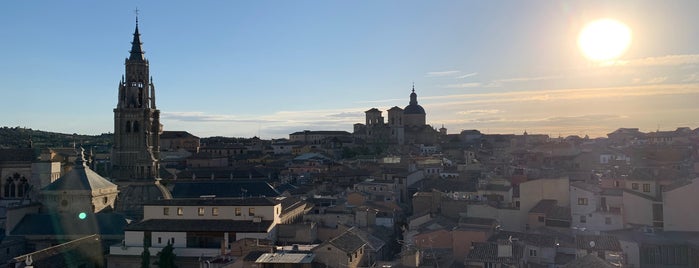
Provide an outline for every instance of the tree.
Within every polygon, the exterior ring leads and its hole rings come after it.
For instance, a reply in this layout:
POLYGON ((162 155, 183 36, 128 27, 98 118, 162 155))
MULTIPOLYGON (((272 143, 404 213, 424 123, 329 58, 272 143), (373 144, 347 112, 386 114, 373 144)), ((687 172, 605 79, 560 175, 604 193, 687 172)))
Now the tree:
POLYGON ((178 268, 175 264, 175 259, 176 255, 174 253, 174 249, 169 240, 167 244, 157 255, 158 261, 157 260, 155 264, 159 266, 157 267, 164 268, 178 268))
POLYGON ((150 243, 150 242, 147 238, 147 236, 144 236, 143 247, 144 245, 144 250, 141 255, 141 268, 150 268, 150 256, 151 256, 148 248, 150 243))

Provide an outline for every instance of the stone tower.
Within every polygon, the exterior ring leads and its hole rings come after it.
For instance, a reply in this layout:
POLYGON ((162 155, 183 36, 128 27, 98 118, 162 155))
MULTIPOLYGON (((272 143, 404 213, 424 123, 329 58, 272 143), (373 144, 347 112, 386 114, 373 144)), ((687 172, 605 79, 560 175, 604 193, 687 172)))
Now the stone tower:
POLYGON ((118 90, 118 103, 114 111, 114 142, 112 150, 112 179, 119 181, 133 181, 152 180, 159 177, 159 138, 161 127, 159 119, 160 111, 156 109, 155 90, 152 79, 149 75, 149 62, 144 56, 138 28, 138 20, 137 18, 130 55, 125 61, 125 74, 119 83, 118 90))

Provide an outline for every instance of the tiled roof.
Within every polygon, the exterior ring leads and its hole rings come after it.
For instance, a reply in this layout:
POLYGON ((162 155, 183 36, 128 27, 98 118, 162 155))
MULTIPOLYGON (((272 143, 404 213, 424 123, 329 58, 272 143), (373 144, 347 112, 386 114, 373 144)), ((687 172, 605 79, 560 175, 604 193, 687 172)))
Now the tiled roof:
POLYGON ((328 241, 328 242, 344 252, 350 253, 354 252, 358 249, 366 244, 366 242, 353 232, 345 231, 340 235, 328 241))
POLYGON ((269 183, 262 181, 221 181, 207 181, 204 180, 200 181, 175 181, 172 193, 173 198, 197 198, 204 195, 216 195, 216 197, 239 197, 246 196, 250 197, 255 196, 275 197, 280 195, 269 183))
POLYGON ((460 226, 469 225, 467 226, 471 226, 478 225, 476 226, 489 227, 495 225, 496 221, 495 219, 484 218, 470 217, 463 217, 459 218, 458 223, 460 226))
POLYGON ((262 197, 234 198, 217 198, 186 198, 164 199, 147 201, 143 204, 146 206, 150 205, 159 206, 273 206, 279 203, 272 198, 262 197))
POLYGON ((218 180, 243 180, 262 179, 266 179, 267 177, 256 170, 251 168, 249 169, 225 168, 200 168, 196 169, 187 170, 177 173, 178 180, 194 180, 198 181, 207 180, 211 180, 211 177, 218 180))
POLYGON ((42 191, 63 191, 70 190, 68 191, 82 190, 91 192, 95 190, 103 189, 116 188, 117 185, 109 181, 87 167, 81 163, 80 164, 76 164, 72 170, 55 181, 42 189, 42 191))
POLYGON ((89 235, 93 234, 108 235, 123 235, 127 222, 123 215, 112 213, 106 213, 88 214, 84 220, 79 219, 77 214, 70 213, 60 214, 55 212, 50 214, 29 214, 25 215, 11 232, 10 235, 19 235, 23 236, 40 235, 58 236, 65 235, 89 235))
POLYGON ((152 231, 175 232, 239 232, 262 233, 266 233, 273 223, 273 221, 264 220, 260 222, 231 220, 211 220, 171 219, 150 219, 128 226, 125 230, 132 231, 152 231))
POLYGON ((509 191, 512 187, 507 185, 495 184, 487 184, 485 190, 492 191, 509 191))
POLYGON ((199 138, 195 136, 186 131, 164 131, 160 134, 160 138, 163 139, 186 138, 199 138))
POLYGON ((600 258, 593 254, 588 254, 580 258, 573 260, 564 266, 567 268, 586 268, 590 267, 603 268, 610 268, 617 267, 610 263, 600 258))
POLYGON ((34 149, 28 148, 21 148, 19 149, 0 149, 0 163, 5 162, 32 162, 37 160, 37 155, 34 149))
POLYGON ((298 253, 280 252, 275 253, 265 253, 258 258, 254 263, 264 263, 268 264, 272 263, 279 264, 302 264, 300 263, 310 264, 313 260, 316 254, 310 253, 298 253))
POLYGON ((482 243, 474 243, 473 247, 466 258, 466 262, 473 261, 480 262, 499 263, 516 264, 522 258, 522 254, 523 250, 522 246, 517 243, 512 244, 513 248, 512 257, 498 257, 498 252, 497 243, 490 242, 486 242, 482 243))
POLYGON ((558 206, 554 206, 546 215, 547 219, 562 220, 568 220, 568 222, 571 218, 571 212, 569 207, 558 206))
POLYGON ((622 251, 620 243, 616 237, 607 235, 578 235, 575 237, 577 249, 592 249, 596 250, 617 251, 622 251))
POLYGON ((384 241, 368 232, 355 227, 353 227, 347 230, 347 231, 351 232, 356 235, 366 243, 371 250, 376 251, 380 250, 386 243, 384 241))
POLYGON ((543 234, 527 233, 516 232, 506 231, 499 231, 491 236, 488 240, 494 242, 500 240, 509 239, 510 237, 514 240, 518 240, 526 244, 527 244, 539 247, 546 247, 553 248, 558 240, 556 236, 543 234))
POLYGON ((530 209, 529 213, 541 213, 546 214, 550 212, 556 205, 558 200, 544 199, 538 202, 532 209, 530 209))
POLYGON ((300 132, 295 132, 289 135, 302 135, 306 134, 315 135, 346 135, 348 136, 352 134, 346 131, 298 131, 300 132))

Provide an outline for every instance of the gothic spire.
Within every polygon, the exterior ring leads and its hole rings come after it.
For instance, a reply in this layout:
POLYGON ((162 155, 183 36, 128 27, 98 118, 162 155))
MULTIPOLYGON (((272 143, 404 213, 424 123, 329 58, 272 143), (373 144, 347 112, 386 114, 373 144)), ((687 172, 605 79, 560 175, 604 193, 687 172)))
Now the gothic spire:
POLYGON ((142 49, 142 43, 140 40, 140 34, 138 28, 138 15, 136 18, 136 24, 135 31, 133 35, 132 48, 131 48, 129 60, 136 61, 143 61, 145 60, 144 53, 142 49))

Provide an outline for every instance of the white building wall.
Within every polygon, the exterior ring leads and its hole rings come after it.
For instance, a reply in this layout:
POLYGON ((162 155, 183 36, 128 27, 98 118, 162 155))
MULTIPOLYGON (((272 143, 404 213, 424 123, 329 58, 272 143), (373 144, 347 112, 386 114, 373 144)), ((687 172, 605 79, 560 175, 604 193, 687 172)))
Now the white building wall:
POLYGON ((699 231, 699 215, 697 207, 699 203, 699 184, 695 179, 690 184, 664 192, 663 195, 663 201, 664 231, 687 231, 694 232, 699 231))
POLYGON ((570 190, 571 218, 572 217, 571 227, 578 227, 589 228, 595 225, 591 219, 593 218, 592 215, 595 211, 598 205, 597 202, 597 196, 593 192, 571 185, 570 190), (585 203, 581 204, 580 199, 587 201, 586 205, 585 203), (581 222, 584 216, 585 222, 581 222))
POLYGON ((652 207, 653 201, 649 199, 625 192, 623 194, 623 200, 624 206, 623 213, 625 221, 625 224, 633 224, 640 225, 653 226, 652 217, 652 207))
POLYGON ((264 220, 272 220, 276 223, 280 223, 281 205, 278 204, 273 206, 160 206, 144 206, 144 220, 155 219, 220 219, 224 219, 250 221, 256 217, 260 217, 264 220), (218 208, 218 216, 213 215, 213 208, 218 208), (165 207, 169 207, 168 215, 165 215, 164 210, 165 207), (203 215, 199 215, 199 207, 204 209, 203 215), (236 208, 240 208, 240 216, 236 216, 236 208), (250 208, 254 208, 254 216, 250 216, 250 208), (182 215, 178 215, 178 208, 182 208, 182 215))
POLYGON ((186 232, 151 232, 151 245, 154 247, 163 247, 167 246, 168 242, 174 242, 173 247, 186 247, 186 232))

